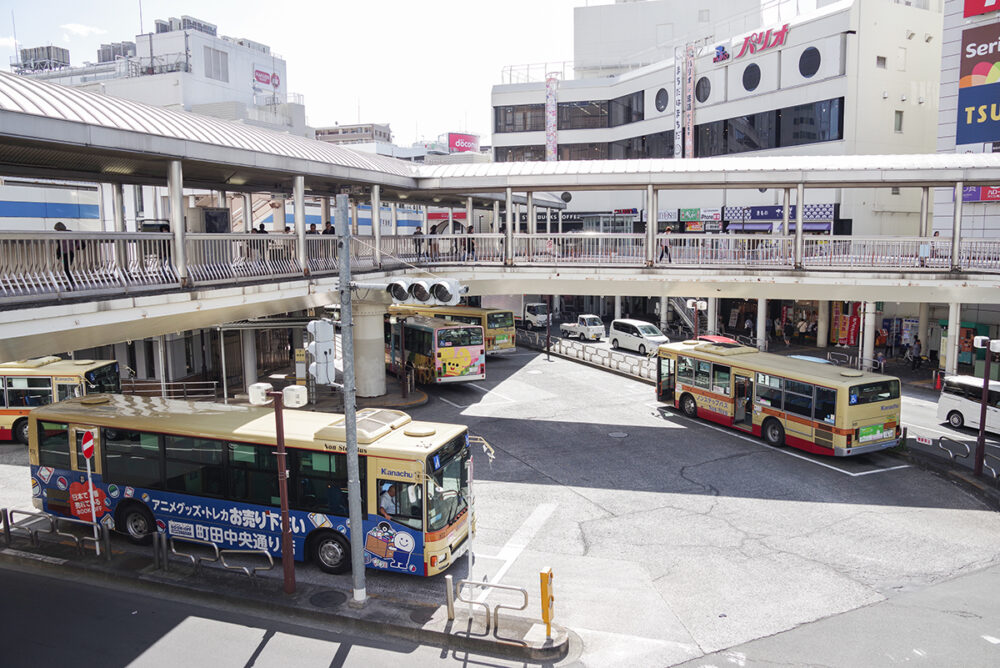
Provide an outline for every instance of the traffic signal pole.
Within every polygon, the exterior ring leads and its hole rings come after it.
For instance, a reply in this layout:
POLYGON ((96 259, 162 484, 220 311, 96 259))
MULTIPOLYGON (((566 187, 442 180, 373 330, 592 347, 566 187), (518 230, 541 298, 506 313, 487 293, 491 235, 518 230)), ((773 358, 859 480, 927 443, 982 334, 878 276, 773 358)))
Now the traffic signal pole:
POLYGON ((353 330, 350 257, 351 228, 348 222, 348 196, 340 194, 336 198, 336 226, 339 237, 339 290, 341 310, 341 340, 343 355, 343 382, 348 481, 348 500, 353 590, 353 605, 363 605, 366 601, 365 571, 363 552, 364 531, 361 512, 361 495, 358 454, 353 330))

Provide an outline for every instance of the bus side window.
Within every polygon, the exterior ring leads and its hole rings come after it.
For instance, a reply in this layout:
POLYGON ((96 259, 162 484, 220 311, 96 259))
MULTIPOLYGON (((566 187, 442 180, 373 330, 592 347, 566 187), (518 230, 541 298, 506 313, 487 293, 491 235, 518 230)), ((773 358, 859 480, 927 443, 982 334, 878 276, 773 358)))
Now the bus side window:
POLYGON ((346 455, 339 453, 314 452, 297 450, 292 467, 295 472, 296 488, 295 505, 305 510, 318 511, 344 517, 348 516, 347 483, 347 468, 346 455))
POLYGON ((694 374, 694 364, 692 358, 684 356, 678 356, 677 361, 677 373, 678 381, 687 384, 693 384, 694 374))
POLYGON ((0 377, 0 408, 4 408, 7 406, 6 397, 6 392, 5 388, 6 386, 4 377, 0 377))
POLYGON ((39 462, 39 466, 46 466, 58 469, 70 469, 70 454, 68 428, 66 423, 38 422, 39 462))
POLYGON ((231 500, 263 505, 276 505, 280 504, 277 476, 277 459, 274 455, 274 450, 267 447, 248 444, 228 443, 229 467, 229 482, 228 495, 231 500))
POLYGON ((8 400, 10 405, 14 407, 32 407, 46 405, 52 403, 53 394, 52 379, 45 377, 8 377, 8 400))

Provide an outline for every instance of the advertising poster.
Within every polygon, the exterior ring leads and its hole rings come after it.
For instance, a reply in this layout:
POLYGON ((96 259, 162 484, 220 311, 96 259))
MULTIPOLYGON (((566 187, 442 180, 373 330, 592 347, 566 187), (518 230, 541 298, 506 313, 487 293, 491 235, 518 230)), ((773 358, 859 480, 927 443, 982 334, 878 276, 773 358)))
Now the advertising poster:
POLYGON ((905 345, 911 345, 918 333, 919 320, 915 318, 904 318, 902 321, 902 343, 905 345))
POLYGON ((545 115, 545 132, 546 138, 545 161, 556 161, 558 157, 557 116, 557 102, 558 78, 550 75, 546 80, 545 115))
POLYGON ((970 17, 997 11, 1000 7, 997 0, 964 0, 964 4, 963 17, 970 17))
POLYGON ((956 145, 1000 141, 1000 51, 996 48, 1000 35, 1000 22, 963 30, 960 56, 958 105, 956 131, 956 145))
POLYGON ((835 345, 839 344, 839 332, 840 322, 842 315, 843 307, 843 303, 838 301, 832 302, 831 324, 828 335, 829 343, 835 345))

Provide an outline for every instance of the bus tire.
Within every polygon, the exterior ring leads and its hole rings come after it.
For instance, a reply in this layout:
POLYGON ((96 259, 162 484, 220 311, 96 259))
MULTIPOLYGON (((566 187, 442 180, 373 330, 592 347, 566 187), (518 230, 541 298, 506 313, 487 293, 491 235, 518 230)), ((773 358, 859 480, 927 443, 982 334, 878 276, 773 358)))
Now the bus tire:
POLYGON ((954 428, 958 429, 963 427, 965 423, 964 417, 962 413, 958 411, 951 411, 948 415, 948 421, 950 425, 954 428))
POLYGON ((328 530, 319 532, 310 537, 308 545, 308 552, 311 558, 323 572, 334 574, 341 574, 350 570, 351 566, 350 548, 348 542, 340 533, 328 530))
POLYGON ((151 545, 153 535, 157 530, 154 517, 145 505, 137 501, 133 501, 120 504, 116 512, 115 525, 133 544, 142 545, 151 545))
POLYGON ((762 435, 765 442, 774 447, 782 447, 785 442, 785 432, 783 427, 777 419, 771 418, 762 423, 762 435))
POLYGON ((689 394, 683 394, 680 400, 680 406, 683 413, 688 417, 693 418, 697 418, 697 404, 693 396, 689 394))
POLYGON ((16 421, 12 427, 12 433, 15 439, 22 444, 27 446, 29 443, 29 423, 27 418, 23 418, 16 421))

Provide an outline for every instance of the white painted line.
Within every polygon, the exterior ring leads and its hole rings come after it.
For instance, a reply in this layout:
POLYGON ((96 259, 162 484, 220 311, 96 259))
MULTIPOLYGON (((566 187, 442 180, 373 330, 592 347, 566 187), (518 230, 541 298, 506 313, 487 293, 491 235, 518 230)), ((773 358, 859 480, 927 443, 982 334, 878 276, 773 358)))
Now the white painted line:
MULTIPOLYGON (((502 558, 505 562, 489 582, 491 584, 499 584, 503 577, 533 538, 541 529, 544 524, 557 508, 557 504, 549 503, 544 503, 538 505, 531 514, 514 533, 500 550, 496 558, 502 558)), ((486 587, 477 598, 476 602, 483 602, 490 595, 490 590, 486 587)))
POLYGON ((453 402, 443 397, 438 396, 437 398, 454 407, 460 409, 468 407, 469 406, 460 405, 453 402))
POLYGON ((470 384, 469 386, 485 394, 497 397, 509 403, 513 403, 513 400, 506 396, 495 391, 495 388, 487 388, 481 387, 476 384, 470 384))
POLYGON ((910 465, 900 465, 898 466, 864 472, 849 474, 856 477, 857 477, 897 470, 903 469, 910 468, 910 465))

